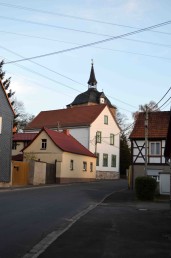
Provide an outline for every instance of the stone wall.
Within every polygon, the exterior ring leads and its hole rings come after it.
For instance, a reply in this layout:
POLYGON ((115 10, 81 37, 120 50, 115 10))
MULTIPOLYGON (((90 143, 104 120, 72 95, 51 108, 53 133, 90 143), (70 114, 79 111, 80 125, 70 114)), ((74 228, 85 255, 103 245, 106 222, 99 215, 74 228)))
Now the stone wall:
POLYGON ((107 171, 103 172, 105 171, 96 171, 96 179, 112 179, 110 180, 115 179, 119 179, 120 177, 119 173, 114 171, 115 172, 107 171))

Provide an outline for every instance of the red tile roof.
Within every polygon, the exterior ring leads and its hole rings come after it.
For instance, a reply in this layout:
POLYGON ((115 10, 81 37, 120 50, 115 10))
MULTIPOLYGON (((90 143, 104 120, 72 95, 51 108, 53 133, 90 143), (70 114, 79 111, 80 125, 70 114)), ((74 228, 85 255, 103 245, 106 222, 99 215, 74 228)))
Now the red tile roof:
MULTIPOLYGON (((171 113, 170 111, 158 111, 156 112, 149 112, 148 119, 148 138, 166 138, 167 136, 168 127, 171 113)), ((130 139, 137 138, 145 138, 145 128, 144 124, 145 120, 145 114, 144 112, 140 112, 136 121, 135 125, 131 134, 130 135, 130 139)))
POLYGON ((33 140, 33 138, 38 134, 36 133, 17 133, 13 135, 13 141, 29 141, 33 140))
POLYGON ((72 136, 69 134, 68 136, 66 133, 62 132, 58 132, 45 128, 44 129, 45 131, 56 145, 57 146, 61 149, 66 152, 69 152, 77 154, 89 156, 94 157, 96 156, 86 148, 72 136))
MULTIPOLYGON (((95 157, 95 155, 86 148, 80 143, 72 136, 66 132, 59 132, 45 128, 43 128, 37 135, 35 139, 39 136, 42 131, 45 131, 47 134, 51 139, 57 147, 58 147, 65 152, 75 153, 76 154, 88 156, 93 157, 95 157)), ((29 145, 25 148, 26 149, 29 145)))
POLYGON ((71 108, 55 110, 45 111, 40 112, 33 120, 32 122, 28 124, 25 129, 27 130, 36 129, 41 129, 42 127, 53 128, 57 128, 58 126, 63 128, 66 127, 83 126, 87 126, 91 124, 98 116, 106 106, 105 104, 101 104, 103 105, 82 106, 71 108))
POLYGON ((18 155, 13 155, 12 158, 13 161, 23 161, 23 154, 16 154, 18 155))

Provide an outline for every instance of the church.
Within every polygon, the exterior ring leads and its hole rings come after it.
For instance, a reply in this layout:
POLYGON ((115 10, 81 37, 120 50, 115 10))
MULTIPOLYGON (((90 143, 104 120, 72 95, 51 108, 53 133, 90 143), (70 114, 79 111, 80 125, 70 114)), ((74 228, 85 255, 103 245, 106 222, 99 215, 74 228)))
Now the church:
POLYGON ((116 120, 116 107, 112 105, 108 98, 105 96, 104 92, 99 92, 97 89, 97 81, 95 75, 93 62, 91 66, 90 76, 88 82, 88 90, 76 96, 74 100, 69 104, 67 104, 65 109, 41 111, 25 128, 25 133, 37 133, 44 127, 57 131, 68 130, 72 136, 91 152, 95 154, 97 158, 96 163, 96 179, 118 179, 120 176, 119 170, 120 140, 120 128, 116 120))

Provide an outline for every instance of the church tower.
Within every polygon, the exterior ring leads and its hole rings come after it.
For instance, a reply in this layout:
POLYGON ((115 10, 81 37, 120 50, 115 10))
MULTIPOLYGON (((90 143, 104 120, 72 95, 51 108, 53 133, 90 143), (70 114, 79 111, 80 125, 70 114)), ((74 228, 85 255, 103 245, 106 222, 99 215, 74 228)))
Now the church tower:
POLYGON ((103 91, 101 92, 100 93, 97 89, 97 81, 95 75, 93 62, 92 61, 90 75, 88 82, 88 90, 76 96, 76 97, 73 102, 67 105, 67 108, 72 108, 80 106, 92 105, 107 104, 111 111, 114 116, 115 116, 116 111, 116 107, 112 105, 108 98, 105 95, 103 91))

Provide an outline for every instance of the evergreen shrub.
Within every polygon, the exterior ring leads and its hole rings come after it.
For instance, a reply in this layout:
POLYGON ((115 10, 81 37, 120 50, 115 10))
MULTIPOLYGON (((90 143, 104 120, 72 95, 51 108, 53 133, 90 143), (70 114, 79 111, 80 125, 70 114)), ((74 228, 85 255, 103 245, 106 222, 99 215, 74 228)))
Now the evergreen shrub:
POLYGON ((147 176, 140 176, 142 177, 137 177, 135 180, 135 187, 136 195, 139 200, 153 200, 154 198, 157 185, 157 183, 155 179, 151 177, 147 176))

